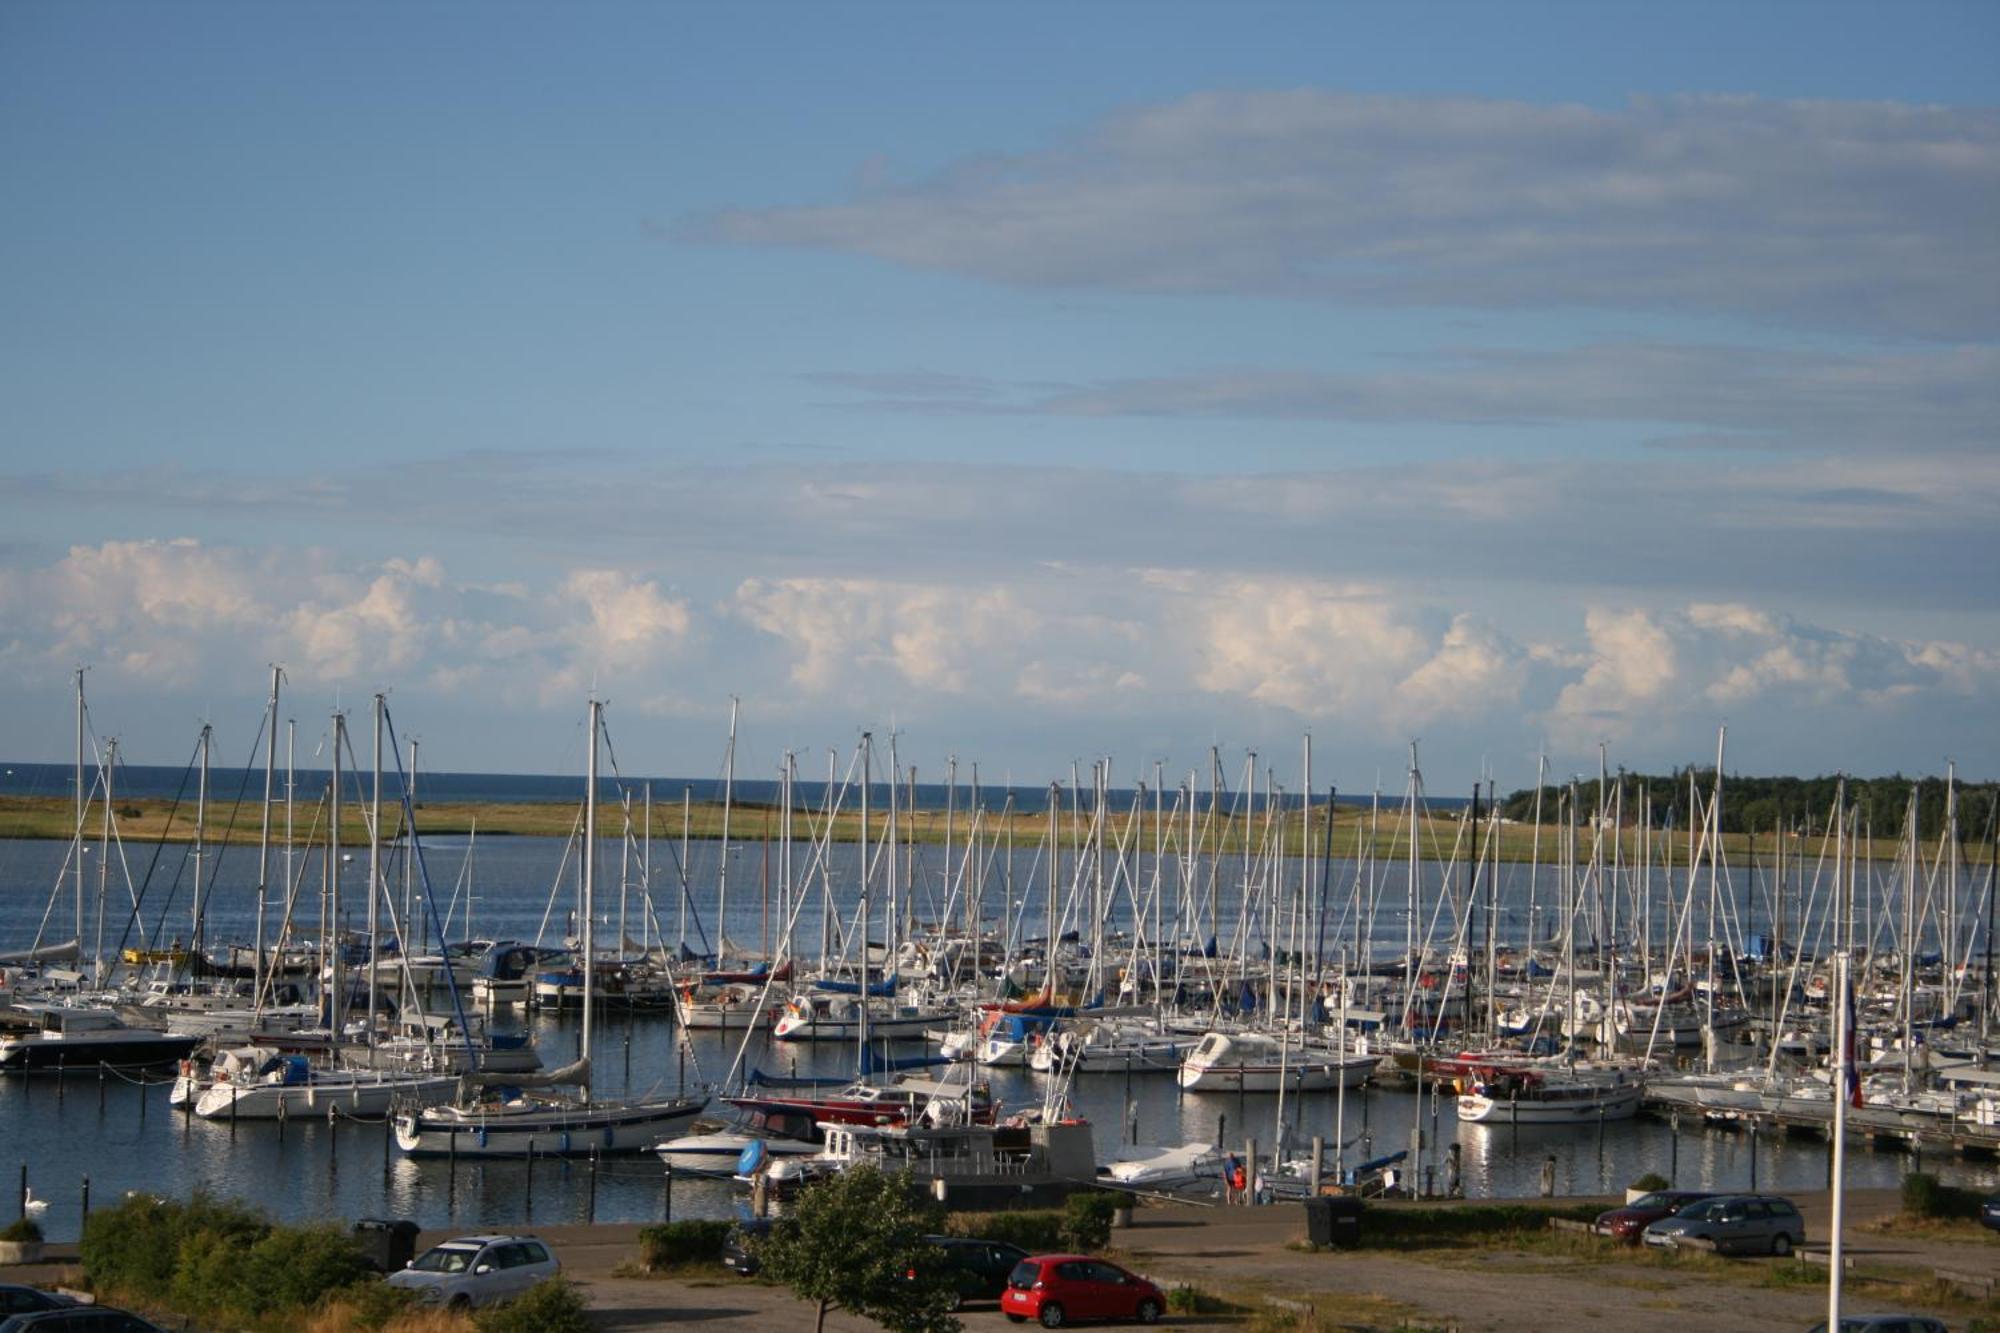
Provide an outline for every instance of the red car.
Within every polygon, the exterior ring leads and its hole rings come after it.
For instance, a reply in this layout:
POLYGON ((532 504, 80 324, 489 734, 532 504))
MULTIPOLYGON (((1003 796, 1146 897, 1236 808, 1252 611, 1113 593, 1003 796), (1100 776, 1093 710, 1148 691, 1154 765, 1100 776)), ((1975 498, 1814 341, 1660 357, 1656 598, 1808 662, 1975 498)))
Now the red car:
POLYGON ((1029 1257, 1019 1262, 1011 1273, 1000 1303, 1002 1311, 1015 1324, 1034 1318, 1047 1328, 1056 1328, 1076 1319, 1131 1319, 1148 1324, 1158 1321, 1165 1307, 1164 1293, 1152 1282, 1104 1260, 1086 1256, 1057 1254, 1029 1257))
POLYGON ((1644 1230, 1652 1223, 1677 1214, 1687 1204, 1716 1196, 1708 1192, 1666 1190, 1647 1193, 1621 1208, 1607 1211, 1597 1217, 1593 1229, 1597 1234, 1631 1245, 1639 1245, 1644 1230))

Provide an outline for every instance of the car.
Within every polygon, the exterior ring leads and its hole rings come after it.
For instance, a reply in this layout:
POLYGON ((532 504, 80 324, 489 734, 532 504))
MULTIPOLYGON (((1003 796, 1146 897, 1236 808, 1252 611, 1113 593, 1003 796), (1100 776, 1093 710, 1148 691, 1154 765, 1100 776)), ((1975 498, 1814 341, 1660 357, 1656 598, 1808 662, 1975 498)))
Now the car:
MULTIPOLYGON (((1840 1323, 1841 1333, 1949 1333, 1947 1325, 1936 1319, 1926 1316, 1907 1314, 1871 1314, 1867 1315, 1843 1315, 1840 1323)), ((1827 1325, 1822 1321, 1811 1333, 1825 1333, 1827 1325)))
POLYGON ((0 1333, 166 1333, 159 1326, 135 1314, 109 1307, 71 1304, 63 1307, 18 1313, 0 1320, 0 1333))
POLYGON ((454 1238, 430 1249, 386 1280, 389 1285, 414 1292, 419 1302, 457 1309, 489 1305, 515 1298, 543 1280, 559 1275, 561 1265, 547 1245, 532 1235, 486 1234, 454 1238))
POLYGON ((75 1307, 78 1303, 70 1297, 22 1284, 0 1283, 0 1318, 17 1314, 75 1307))
POLYGON ((1056 1328, 1077 1319, 1132 1319, 1149 1324, 1157 1322, 1165 1308, 1165 1293, 1149 1280, 1102 1259, 1072 1254, 1053 1254, 1024 1258, 1014 1267, 1001 1298, 1001 1310, 1014 1324, 1036 1318, 1044 1328, 1056 1328))
MULTIPOLYGON (((942 1251, 948 1265, 951 1282, 955 1291, 954 1310, 968 1300, 986 1300, 1000 1298, 1008 1288, 1010 1276, 1019 1263, 1029 1257, 1025 1250, 1010 1244, 973 1238, 962 1238, 934 1235, 924 1237, 925 1243, 942 1251)), ((915 1278, 914 1268, 908 1276, 915 1278)))
POLYGON ((2000 1230, 2000 1194, 1995 1194, 1983 1200, 1980 1213, 1980 1222, 1984 1227, 1995 1230, 2000 1230))
POLYGON ((1718 1253, 1786 1255, 1805 1242, 1805 1226, 1796 1206, 1783 1197, 1764 1195, 1722 1195, 1688 1204, 1677 1213, 1648 1225, 1642 1234, 1646 1245, 1674 1247, 1689 1240, 1709 1241, 1718 1253))
POLYGON ((768 1217, 738 1221, 730 1230, 723 1243, 720 1259, 725 1267, 743 1276, 754 1276, 761 1266, 756 1247, 770 1234, 772 1223, 768 1217))
POLYGON ((1638 1245, 1646 1227, 1654 1222, 1675 1214, 1690 1203, 1713 1197, 1712 1193, 1699 1191, 1661 1190, 1646 1193, 1619 1208, 1603 1212, 1596 1219, 1592 1229, 1598 1234, 1627 1244, 1638 1245))

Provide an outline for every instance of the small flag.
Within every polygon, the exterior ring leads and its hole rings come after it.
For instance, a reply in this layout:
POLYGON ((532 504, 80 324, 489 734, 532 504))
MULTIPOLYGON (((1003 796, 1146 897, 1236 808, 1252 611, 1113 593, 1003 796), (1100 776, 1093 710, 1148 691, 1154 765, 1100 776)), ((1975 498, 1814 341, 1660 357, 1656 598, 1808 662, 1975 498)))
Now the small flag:
POLYGON ((1845 1073, 1845 1095, 1851 1106, 1861 1108, 1864 1104, 1861 1086, 1861 1079, 1856 1056, 1856 1022, 1852 988, 1851 984, 1844 988, 1844 1039, 1842 1056, 1845 1073))

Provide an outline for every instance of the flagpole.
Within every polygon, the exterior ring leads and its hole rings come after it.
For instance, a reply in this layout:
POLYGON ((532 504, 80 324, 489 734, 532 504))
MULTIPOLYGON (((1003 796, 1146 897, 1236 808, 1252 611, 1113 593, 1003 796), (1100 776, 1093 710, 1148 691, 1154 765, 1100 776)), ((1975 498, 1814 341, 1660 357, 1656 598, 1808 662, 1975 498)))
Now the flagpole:
MULTIPOLYGON (((1853 1066, 1853 1016, 1851 998, 1851 954, 1836 925, 1837 947, 1835 956, 1834 1043, 1836 1065, 1832 1087, 1832 1167, 1827 1330, 1840 1331, 1844 1272, 1844 1208, 1846 1115, 1850 1094, 1850 1080, 1858 1093, 1858 1073, 1853 1066)), ((1835 810, 1836 840, 1835 878, 1836 908, 1851 908, 1844 891, 1842 844, 1845 829, 1844 779, 1835 810)), ((1851 928, 1851 921, 1840 923, 1851 928)))

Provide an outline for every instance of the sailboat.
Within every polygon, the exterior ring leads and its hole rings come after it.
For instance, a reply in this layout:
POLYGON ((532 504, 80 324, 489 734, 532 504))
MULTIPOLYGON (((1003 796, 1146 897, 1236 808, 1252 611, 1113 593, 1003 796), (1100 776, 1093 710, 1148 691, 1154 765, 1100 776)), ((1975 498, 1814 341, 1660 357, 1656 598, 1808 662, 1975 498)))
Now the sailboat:
MULTIPOLYGON (((706 1096, 629 1101, 593 1101, 590 1096, 592 1037, 596 1004, 593 967, 585 966, 580 1058, 565 1068, 534 1076, 468 1073, 467 1082, 491 1090, 475 1100, 402 1112, 394 1121, 398 1145, 412 1156, 565 1156, 644 1151, 653 1147, 672 1126, 695 1117, 706 1105, 706 1096), (577 1085, 575 1097, 561 1097, 545 1089, 563 1085, 577 1085)), ((598 760, 603 704, 594 698, 589 703, 590 743, 588 747, 582 869, 583 959, 593 958, 597 839, 598 760)))

